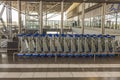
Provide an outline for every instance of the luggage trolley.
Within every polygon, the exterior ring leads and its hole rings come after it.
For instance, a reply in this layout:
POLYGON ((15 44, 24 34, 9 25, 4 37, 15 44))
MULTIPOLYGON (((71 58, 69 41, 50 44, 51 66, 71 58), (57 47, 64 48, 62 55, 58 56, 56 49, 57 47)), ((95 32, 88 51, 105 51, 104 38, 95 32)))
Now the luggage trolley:
POLYGON ((76 42, 76 53, 73 55, 76 57, 80 57, 80 53, 82 53, 82 35, 78 34, 75 34, 76 42))
POLYGON ((116 52, 115 54, 116 50, 115 40, 115 36, 110 36, 110 44, 111 42, 110 49, 110 54, 108 55, 112 56, 115 56, 116 52))
POLYGON ((87 56, 89 51, 91 51, 89 49, 88 42, 88 38, 89 36, 85 34, 82 35, 83 41, 82 39, 83 49, 82 47, 83 51, 83 54, 80 54, 84 57, 86 57, 87 56))
POLYGON ((100 43, 104 42, 102 40, 103 36, 104 35, 100 34, 96 37, 98 37, 98 54, 102 54, 103 52, 102 44, 100 43))
POLYGON ((35 52, 35 44, 33 36, 33 34, 29 33, 31 34, 26 34, 26 38, 28 42, 28 48, 29 46, 27 53, 24 54, 26 55, 24 56, 29 57, 33 55, 31 54, 35 52))
POLYGON ((91 53, 95 56, 93 57, 98 56, 100 55, 98 54, 96 54, 98 47, 98 45, 97 47, 98 43, 97 40, 98 42, 97 35, 93 34, 91 36, 91 53))
POLYGON ((54 53, 56 52, 55 48, 55 44, 54 41, 55 43, 54 39, 54 35, 52 34, 48 34, 49 44, 48 42, 49 46, 49 52, 51 52, 47 54, 47 57, 51 57, 56 55, 54 53))
POLYGON ((59 54, 63 52, 62 45, 60 41, 60 36, 61 38, 60 34, 54 34, 55 38, 55 46, 57 53, 56 55, 59 57, 62 56, 59 54))
POLYGON ((41 43, 42 42, 41 46, 42 44, 42 53, 38 55, 41 57, 45 57, 48 52, 49 52, 48 46, 47 42, 48 44, 47 39, 47 35, 45 34, 40 34, 40 38, 42 39, 41 43))
POLYGON ((26 52, 27 53, 29 51, 29 47, 27 37, 26 39, 26 34, 24 33, 19 34, 17 35, 20 41, 19 45, 20 43, 20 52, 18 53, 13 53, 13 61, 15 61, 15 55, 19 56, 20 57, 24 56, 26 52))
POLYGON ((67 40, 69 38, 68 35, 64 34, 61 34, 61 38, 63 42, 62 46, 63 48, 63 53, 60 54, 61 57, 66 57, 68 52, 69 52, 69 48, 67 40))
POLYGON ((34 33, 36 34, 33 34, 34 39, 35 37, 35 52, 31 55, 35 57, 39 56, 39 52, 40 54, 42 52, 41 45, 40 40, 41 42, 40 38, 40 34, 39 33, 34 33))
POLYGON ((28 46, 27 40, 26 42, 25 37, 26 34, 22 33, 23 34, 19 34, 17 35, 20 41, 20 53, 17 54, 17 56, 23 56, 26 51, 28 51, 29 47, 28 46))

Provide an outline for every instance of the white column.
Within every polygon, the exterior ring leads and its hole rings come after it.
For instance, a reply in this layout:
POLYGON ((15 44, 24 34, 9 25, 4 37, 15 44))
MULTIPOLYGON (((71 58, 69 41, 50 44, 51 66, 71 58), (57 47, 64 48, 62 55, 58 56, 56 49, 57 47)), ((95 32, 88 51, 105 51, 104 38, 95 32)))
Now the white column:
POLYGON ((106 3, 102 3, 102 8, 101 12, 102 10, 101 19, 102 17, 101 22, 101 33, 104 34, 105 34, 105 17, 106 11, 105 13, 106 7, 106 3))
POLYGON ((39 17, 40 21, 40 25, 39 32, 41 35, 43 32, 43 10, 42 5, 42 1, 40 1, 39 6, 39 15, 40 19, 39 17))
POLYGON ((82 34, 84 34, 84 24, 85 12, 85 2, 83 2, 82 5, 82 20, 81 25, 82 29, 80 30, 82 30, 82 34))
POLYGON ((46 19, 45 24, 47 27, 47 10, 46 13, 46 19))
POLYGON ((27 13, 28 6, 27 5, 27 1, 24 3, 26 4, 25 7, 25 33, 27 29, 27 17, 28 11, 27 13))
POLYGON ((64 13, 64 2, 62 0, 61 5, 61 34, 64 33, 63 30, 63 25, 64 13))
POLYGON ((21 26, 22 28, 21 23, 21 0, 18 0, 18 4, 17 2, 18 6, 18 21, 19 33, 23 32, 22 31, 22 30, 21 26))

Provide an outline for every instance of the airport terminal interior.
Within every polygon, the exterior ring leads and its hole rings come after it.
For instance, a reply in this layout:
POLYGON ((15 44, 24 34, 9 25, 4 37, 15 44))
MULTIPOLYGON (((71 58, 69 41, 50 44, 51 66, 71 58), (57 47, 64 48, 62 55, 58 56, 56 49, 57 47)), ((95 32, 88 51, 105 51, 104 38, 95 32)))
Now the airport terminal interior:
POLYGON ((120 80, 120 0, 0 0, 0 80, 120 80))

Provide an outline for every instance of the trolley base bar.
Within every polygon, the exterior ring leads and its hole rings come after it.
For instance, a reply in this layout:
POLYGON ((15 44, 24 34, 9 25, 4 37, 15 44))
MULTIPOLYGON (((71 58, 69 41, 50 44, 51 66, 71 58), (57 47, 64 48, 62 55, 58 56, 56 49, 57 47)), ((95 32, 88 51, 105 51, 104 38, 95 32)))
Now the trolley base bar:
MULTIPOLYGON (((119 54, 117 54, 115 53, 116 54, 110 53, 108 54, 104 53, 96 54, 98 53, 91 54, 93 53, 78 53, 80 54, 76 53, 72 54, 74 53, 14 53, 13 56, 13 62, 15 60, 15 56, 21 57, 25 56, 23 57, 108 57, 119 56, 119 54)), ((119 52, 118 51, 118 53, 119 53, 119 52)))

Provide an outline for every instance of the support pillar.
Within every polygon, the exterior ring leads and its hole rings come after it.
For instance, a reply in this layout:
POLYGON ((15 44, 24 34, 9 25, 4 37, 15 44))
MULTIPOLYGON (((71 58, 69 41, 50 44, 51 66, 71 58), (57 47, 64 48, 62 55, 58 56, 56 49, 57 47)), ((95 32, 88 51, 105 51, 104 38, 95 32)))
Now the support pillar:
POLYGON ((9 33, 10 34, 8 34, 10 39, 12 39, 12 10, 11 5, 12 7, 11 2, 12 1, 8 1, 8 3, 6 7, 6 14, 7 22, 7 26, 9 33))
POLYGON ((39 6, 39 18, 40 16, 39 20, 40 18, 39 22, 40 20, 40 24, 39 33, 42 34, 43 32, 43 10, 42 5, 42 1, 40 1, 39 6))
POLYGON ((91 29, 92 25, 92 12, 90 12, 90 22, 89 26, 91 29))
POLYGON ((27 5, 27 1, 24 3, 26 4, 25 7, 25 33, 27 30, 27 9, 28 9, 27 5))
POLYGON ((118 22, 118 12, 115 13, 116 17, 115 15, 116 20, 115 25, 115 29, 118 29, 118 24, 117 26, 118 22))
POLYGON ((64 13, 64 2, 62 0, 61 5, 61 34, 64 33, 63 30, 63 25, 64 13))
POLYGON ((101 33, 104 34, 105 34, 105 18, 106 10, 105 12, 106 8, 106 3, 102 3, 102 11, 101 9, 102 12, 101 19, 102 17, 101 22, 101 33))
POLYGON ((89 27, 92 27, 91 22, 91 16, 90 18, 90 22, 89 27))
POLYGON ((78 15, 78 22, 77 27, 79 27, 80 22, 79 18, 81 17, 78 15))
POLYGON ((82 30, 82 34, 84 34, 84 24, 85 12, 85 2, 83 2, 82 5, 82 20, 81 24, 82 30))
POLYGON ((46 20, 45 23, 47 27, 47 10, 46 12, 46 20))
POLYGON ((21 20, 21 0, 18 0, 17 5, 18 3, 18 21, 19 33, 23 32, 22 31, 21 20))

